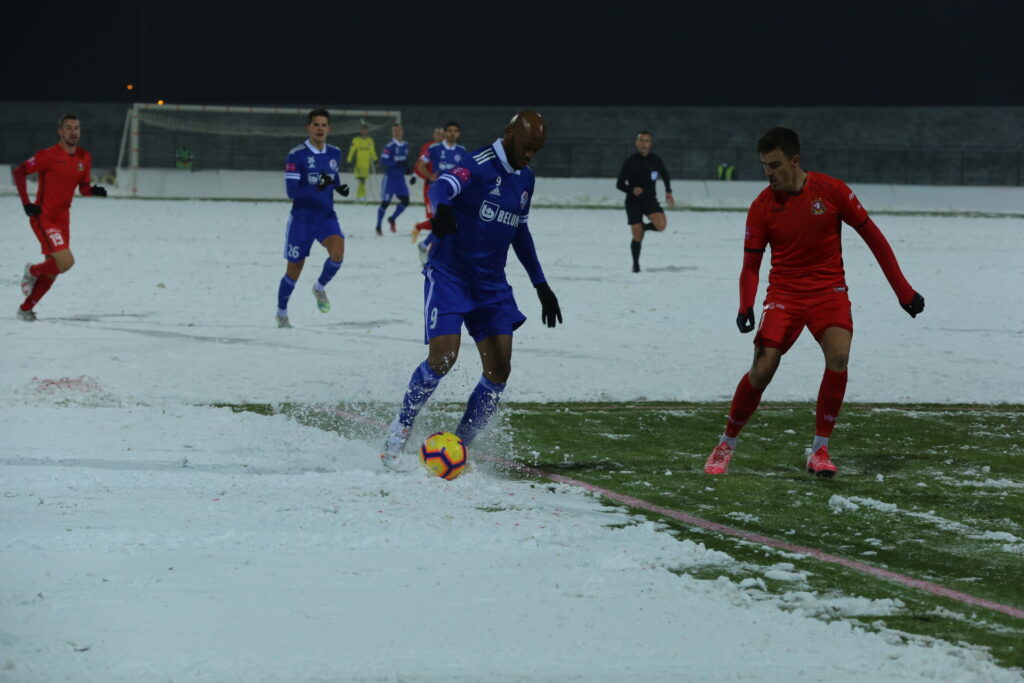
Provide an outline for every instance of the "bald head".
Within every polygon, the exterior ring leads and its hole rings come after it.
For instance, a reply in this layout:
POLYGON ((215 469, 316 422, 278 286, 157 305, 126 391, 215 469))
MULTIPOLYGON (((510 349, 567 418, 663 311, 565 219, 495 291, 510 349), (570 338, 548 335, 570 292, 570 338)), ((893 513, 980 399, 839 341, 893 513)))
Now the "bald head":
POLYGON ((524 168, 529 165, 533 158, 544 146, 546 139, 546 127, 543 119, 538 113, 528 110, 524 110, 513 116, 505 130, 502 142, 510 165, 517 170, 524 168))

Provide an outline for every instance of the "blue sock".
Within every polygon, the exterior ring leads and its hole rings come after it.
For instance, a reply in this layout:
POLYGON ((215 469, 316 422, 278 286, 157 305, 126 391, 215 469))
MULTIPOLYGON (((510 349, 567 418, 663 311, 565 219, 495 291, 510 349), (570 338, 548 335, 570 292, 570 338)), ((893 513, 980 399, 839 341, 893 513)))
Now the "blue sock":
POLYGON ((280 280, 278 295, 278 308, 280 312, 287 309, 289 299, 296 285, 296 281, 286 275, 280 280))
POLYGON ((469 398, 464 415, 455 433, 463 440, 467 447, 487 425, 497 410, 501 395, 507 385, 490 382, 485 376, 481 376, 480 380, 469 398))
POLYGON ((443 376, 435 373, 425 359, 413 373, 402 402, 402 406, 398 416, 399 424, 410 429, 420 411, 432 394, 443 376))
POLYGON ((325 287, 337 273, 342 265, 342 261, 334 262, 329 258, 325 260, 318 282, 321 287, 325 287))
POLYGON ((376 228, 379 229, 381 228, 381 224, 387 207, 386 205, 382 205, 378 207, 377 214, 377 219, 376 228))
POLYGON ((397 205, 395 210, 389 219, 391 221, 395 221, 399 215, 403 212, 409 203, 401 202, 397 205))

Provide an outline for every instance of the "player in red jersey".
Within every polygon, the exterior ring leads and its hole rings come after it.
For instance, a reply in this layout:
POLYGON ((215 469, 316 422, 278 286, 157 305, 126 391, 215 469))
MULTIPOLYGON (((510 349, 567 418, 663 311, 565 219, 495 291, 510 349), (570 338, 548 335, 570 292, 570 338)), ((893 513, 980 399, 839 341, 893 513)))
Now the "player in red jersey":
POLYGON ((430 163, 421 164, 419 160, 425 157, 430 146, 441 141, 444 134, 443 128, 437 127, 433 129, 433 139, 423 144, 413 172, 423 180, 423 192, 426 216, 426 220, 415 225, 412 231, 412 243, 417 241, 421 231, 431 229, 431 219, 433 215, 433 210, 428 193, 431 182, 430 174, 434 173, 430 163))
POLYGON ((21 286, 26 298, 18 311, 18 317, 30 322, 36 319, 34 307, 50 288, 58 275, 67 272, 74 264, 74 258, 69 246, 69 217, 71 203, 76 187, 83 196, 106 197, 106 189, 97 185, 91 185, 91 154, 77 145, 81 135, 80 120, 74 114, 66 114, 60 120, 57 131, 59 140, 54 146, 41 150, 14 169, 13 174, 16 186, 32 228, 40 244, 44 260, 38 264, 26 264, 21 286), (38 173, 38 191, 35 203, 29 201, 26 176, 38 173))
POLYGON ((723 436, 704 466, 707 474, 725 474, 739 433, 758 405, 763 392, 773 378, 782 357, 807 326, 823 350, 826 367, 817 398, 815 435, 807 462, 808 471, 821 477, 831 478, 837 470, 828 454, 828 443, 844 398, 853 326, 841 252, 841 223, 851 225, 868 245, 902 306, 913 318, 924 310, 924 299, 905 280, 890 245, 844 181, 801 169, 799 136, 791 130, 777 126, 758 140, 758 150, 769 184, 751 204, 747 219, 743 267, 740 276, 740 304, 736 322, 741 334, 754 330, 754 301, 764 249, 771 246, 771 270, 761 319, 754 339, 755 351, 752 367, 740 381, 733 398, 723 436))

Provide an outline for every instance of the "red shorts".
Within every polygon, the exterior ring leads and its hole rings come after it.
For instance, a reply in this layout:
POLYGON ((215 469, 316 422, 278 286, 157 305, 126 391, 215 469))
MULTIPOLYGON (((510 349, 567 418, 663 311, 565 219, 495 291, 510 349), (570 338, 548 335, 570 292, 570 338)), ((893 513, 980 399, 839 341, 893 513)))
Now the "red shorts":
POLYGON ((852 335, 853 327, 850 301, 846 291, 807 296, 791 297, 774 294, 766 297, 763 310, 754 342, 754 346, 775 347, 786 353, 795 342, 806 326, 818 342, 825 330, 830 327, 838 327, 848 330, 852 335))
POLYGON ((29 218, 32 229, 40 243, 42 254, 46 256, 69 248, 69 221, 40 216, 29 218))

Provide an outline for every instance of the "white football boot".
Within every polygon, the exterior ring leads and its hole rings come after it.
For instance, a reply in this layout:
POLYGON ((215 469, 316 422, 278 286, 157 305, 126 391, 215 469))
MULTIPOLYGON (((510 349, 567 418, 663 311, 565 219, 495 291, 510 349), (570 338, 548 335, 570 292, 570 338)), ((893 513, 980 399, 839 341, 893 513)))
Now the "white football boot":
POLYGON ((414 468, 415 462, 411 456, 402 452, 410 436, 410 428, 402 426, 397 415, 388 429, 384 452, 380 454, 381 460, 385 468, 397 472, 407 472, 414 468))

